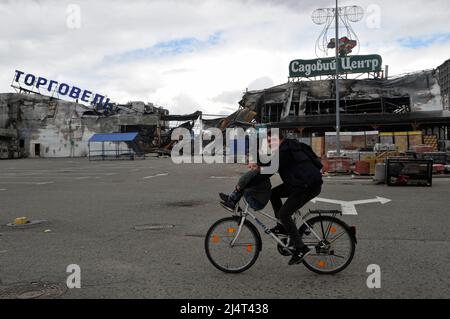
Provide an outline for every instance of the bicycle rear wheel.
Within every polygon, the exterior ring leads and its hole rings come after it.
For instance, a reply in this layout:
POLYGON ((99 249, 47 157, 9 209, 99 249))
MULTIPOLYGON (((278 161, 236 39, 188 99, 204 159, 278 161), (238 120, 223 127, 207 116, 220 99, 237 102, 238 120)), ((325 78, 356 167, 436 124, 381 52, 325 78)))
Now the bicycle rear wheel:
POLYGON ((299 231, 303 241, 312 251, 302 262, 310 270, 319 274, 335 274, 344 270, 351 262, 354 256, 356 244, 354 234, 348 225, 339 219, 329 216, 319 216, 306 221, 310 228, 303 224, 299 231), (316 235, 322 239, 320 241, 316 235))
POLYGON ((240 273, 245 271, 251 267, 256 261, 259 255, 261 248, 261 238, 259 233, 253 224, 246 220, 238 236, 238 232, 241 219, 237 217, 229 217, 218 221, 210 227, 205 239, 205 252, 210 262, 218 269, 226 273, 240 273), (231 245, 237 234, 238 237, 233 246, 231 245))

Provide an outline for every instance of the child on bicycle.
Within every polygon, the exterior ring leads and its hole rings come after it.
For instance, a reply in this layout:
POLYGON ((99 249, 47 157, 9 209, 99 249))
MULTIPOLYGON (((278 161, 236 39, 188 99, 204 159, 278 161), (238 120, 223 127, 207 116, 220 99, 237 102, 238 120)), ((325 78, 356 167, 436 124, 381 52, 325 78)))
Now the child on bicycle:
POLYGON ((266 178, 261 178, 260 169, 257 164, 253 163, 248 164, 249 171, 241 176, 235 189, 232 193, 228 195, 223 193, 218 194, 222 201, 222 205, 227 209, 233 211, 236 205, 243 196, 250 206, 253 209, 257 211, 264 209, 270 199, 272 186, 270 180, 266 178))

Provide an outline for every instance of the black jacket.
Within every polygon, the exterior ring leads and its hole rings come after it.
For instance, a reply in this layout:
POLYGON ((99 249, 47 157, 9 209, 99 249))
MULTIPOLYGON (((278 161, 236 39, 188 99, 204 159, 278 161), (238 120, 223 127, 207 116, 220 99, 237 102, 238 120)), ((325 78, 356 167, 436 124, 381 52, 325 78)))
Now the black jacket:
MULTIPOLYGON (((309 152, 305 151, 303 144, 294 139, 284 139, 278 150, 279 162, 279 167, 278 171, 283 182, 290 190, 299 190, 324 184, 323 183, 322 175, 319 167, 315 165, 311 156, 312 151, 311 148, 309 152)), ((271 177, 273 175, 261 175, 251 181, 250 185, 255 185, 271 177)), ((262 166, 269 166, 263 164, 259 163, 262 166)))
POLYGON ((313 162, 310 156, 307 152, 303 150, 303 145, 296 140, 290 139, 285 139, 279 147, 279 169, 278 171, 283 182, 289 189, 302 189, 323 184, 321 171, 313 162))

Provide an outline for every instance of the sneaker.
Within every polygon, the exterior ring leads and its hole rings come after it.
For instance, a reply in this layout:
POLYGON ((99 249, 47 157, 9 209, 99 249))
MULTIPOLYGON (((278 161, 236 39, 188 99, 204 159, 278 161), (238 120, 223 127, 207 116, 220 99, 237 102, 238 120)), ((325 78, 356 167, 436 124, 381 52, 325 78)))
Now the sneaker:
POLYGON ((222 201, 227 202, 229 199, 229 195, 223 193, 219 193, 219 196, 222 201))
POLYGON ((272 230, 270 231, 276 235, 285 235, 287 236, 288 234, 283 225, 279 224, 277 224, 274 228, 270 229, 272 230))
POLYGON ((289 266, 299 264, 303 261, 304 257, 305 257, 311 253, 311 251, 306 245, 301 248, 295 250, 291 259, 288 264, 289 266))
POLYGON ((223 207, 228 210, 232 212, 234 212, 236 205, 236 203, 232 201, 229 200, 221 202, 222 207, 223 207))

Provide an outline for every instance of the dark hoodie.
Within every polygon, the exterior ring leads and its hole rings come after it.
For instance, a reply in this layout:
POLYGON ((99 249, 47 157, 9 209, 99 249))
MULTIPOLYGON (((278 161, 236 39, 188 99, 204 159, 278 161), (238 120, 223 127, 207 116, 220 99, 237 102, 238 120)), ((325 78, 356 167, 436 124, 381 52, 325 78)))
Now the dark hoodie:
MULTIPOLYGON (((292 139, 284 139, 279 148, 278 154, 279 158, 279 165, 278 172, 284 184, 292 191, 305 189, 311 187, 318 186, 323 184, 322 178, 320 161, 309 146, 292 139)), ((249 186, 257 185, 274 175, 262 174, 252 180, 249 186)), ((258 163, 261 167, 269 165, 266 164, 258 163)))
MULTIPOLYGON (((283 182, 287 188, 293 191, 306 189, 310 187, 318 186, 323 184, 321 169, 317 166, 321 166, 320 161, 309 146, 292 139, 284 139, 279 148, 278 157, 279 155, 279 167, 278 171, 283 182)), ((245 186, 248 188, 265 182, 274 174, 258 174, 245 186)), ((259 166, 263 167, 269 165, 258 162, 259 166)))
POLYGON ((323 184, 320 168, 315 165, 311 156, 310 152, 305 150, 306 146, 296 140, 290 139, 284 139, 279 148, 279 169, 278 171, 283 182, 288 188, 293 190, 309 188, 309 187, 323 184))

